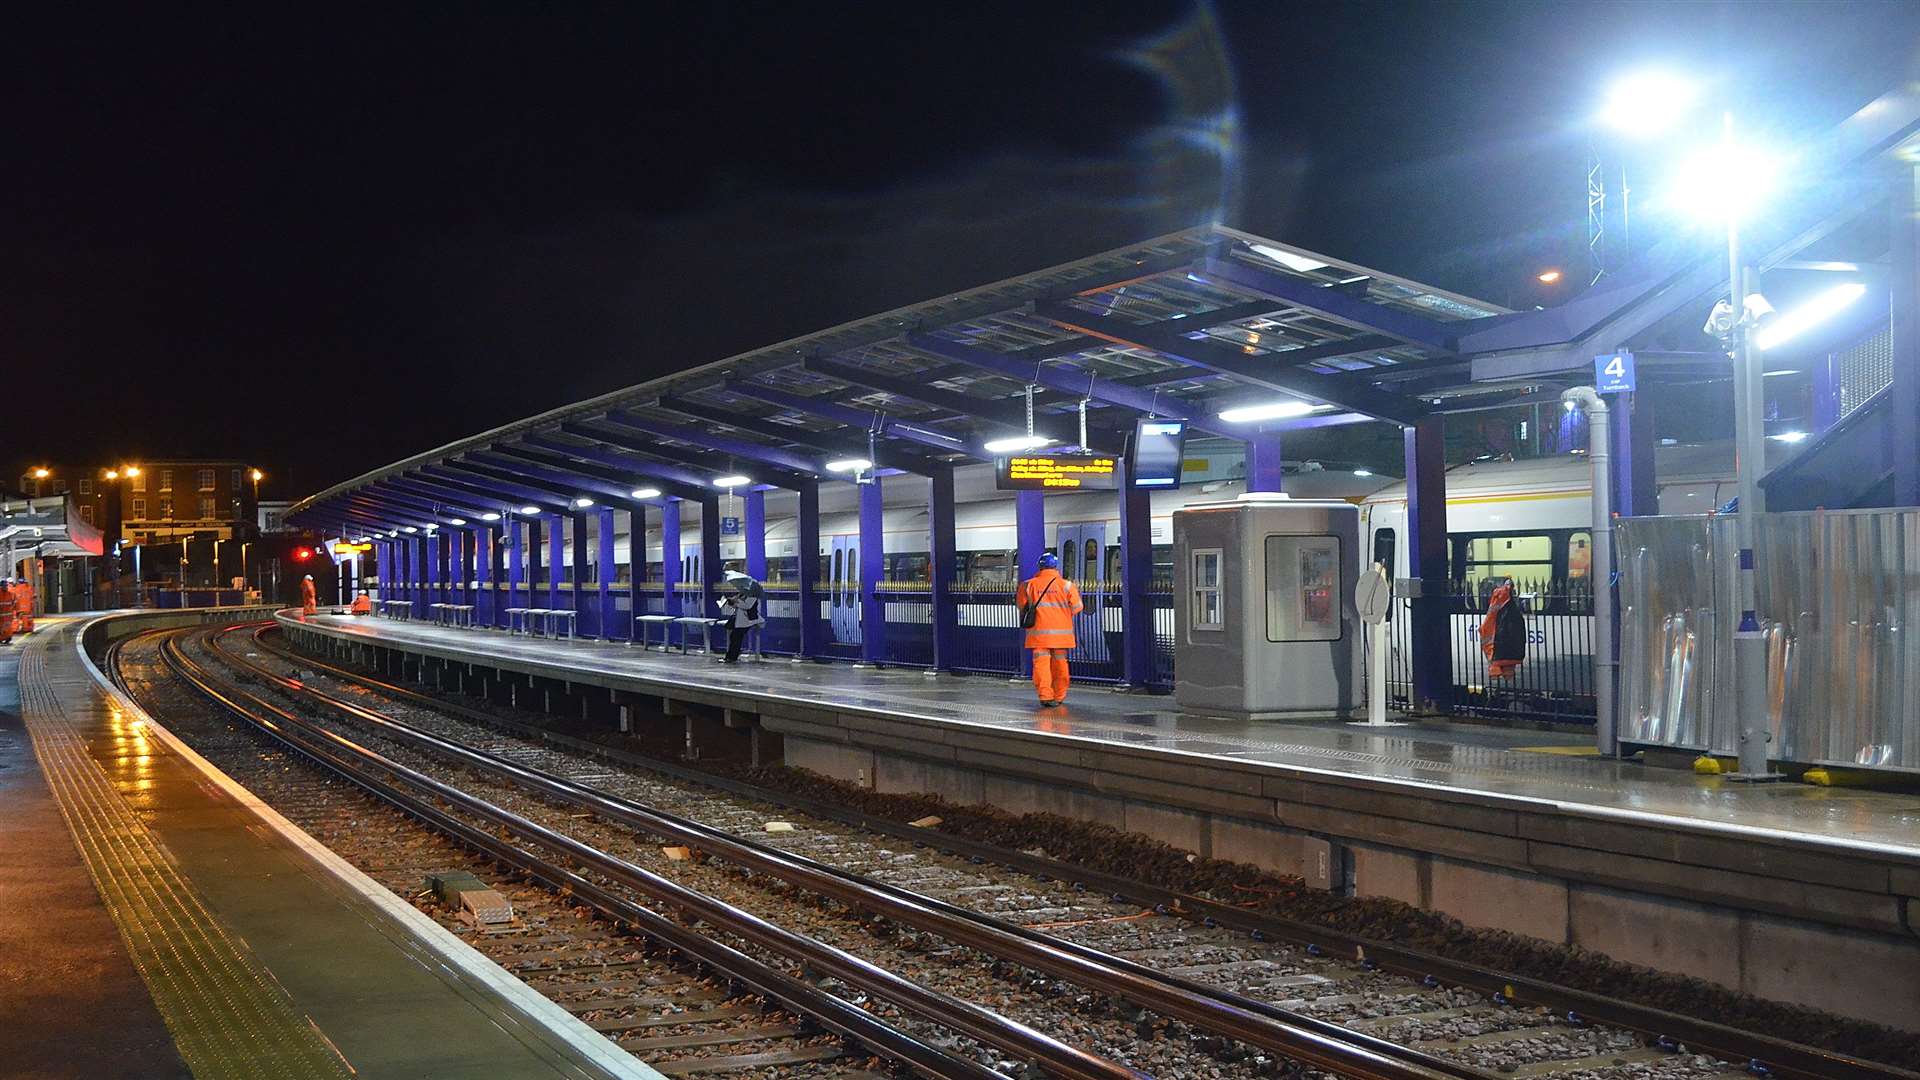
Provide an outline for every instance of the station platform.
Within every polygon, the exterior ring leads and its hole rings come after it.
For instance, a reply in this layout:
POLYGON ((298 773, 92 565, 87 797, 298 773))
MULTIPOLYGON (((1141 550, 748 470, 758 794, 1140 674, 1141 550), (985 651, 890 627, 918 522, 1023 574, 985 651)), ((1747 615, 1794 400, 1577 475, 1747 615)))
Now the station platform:
MULTIPOLYGON (((0 1073, 39 1077, 506 1077, 585 1080, 659 1075, 517 981, 427 917, 326 851, 199 756, 103 680, 80 650, 81 619, 48 619, 35 634, 0 652, 0 911, 0 1073)), ((137 616, 140 626, 195 622, 221 614, 198 612, 137 616)))
POLYGON ((1020 812, 1048 811, 1145 834, 1190 851, 1291 873, 1322 887, 1395 898, 1486 926, 1593 949, 1616 958, 1912 1030, 1920 1022, 1920 793, 1788 784, 1754 785, 1599 758, 1572 736, 1453 724, 1370 729, 1332 721, 1250 721, 1181 713, 1170 699, 1077 687, 1064 708, 1039 708, 1030 686, 1000 679, 767 659, 725 667, 706 657, 643 651, 616 643, 535 638, 413 622, 279 612, 279 624, 298 645, 371 662, 443 687, 632 725, 684 723, 689 747, 702 753, 754 755, 884 791, 923 793, 1020 812))

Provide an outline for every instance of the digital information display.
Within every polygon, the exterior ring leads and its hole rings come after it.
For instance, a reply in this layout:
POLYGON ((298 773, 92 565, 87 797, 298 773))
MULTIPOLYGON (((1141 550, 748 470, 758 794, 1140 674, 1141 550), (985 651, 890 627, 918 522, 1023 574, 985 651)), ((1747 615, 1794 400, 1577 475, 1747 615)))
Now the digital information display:
POLYGON ((1139 488, 1177 488, 1181 482, 1184 459, 1185 420, 1139 419, 1136 424, 1129 475, 1132 486, 1139 488))
POLYGON ((1048 491, 1113 490, 1117 487, 1118 460, 1111 456, 1088 454, 1021 454, 996 459, 996 485, 999 490, 1044 490, 1048 491))

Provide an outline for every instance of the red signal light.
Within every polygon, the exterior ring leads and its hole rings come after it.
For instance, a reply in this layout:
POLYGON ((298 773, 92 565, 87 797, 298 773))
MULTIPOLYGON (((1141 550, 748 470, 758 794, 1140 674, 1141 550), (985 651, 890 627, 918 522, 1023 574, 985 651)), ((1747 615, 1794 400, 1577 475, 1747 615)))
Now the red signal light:
POLYGON ((312 548, 304 547, 294 549, 293 556, 296 561, 304 562, 309 560, 313 554, 312 548))

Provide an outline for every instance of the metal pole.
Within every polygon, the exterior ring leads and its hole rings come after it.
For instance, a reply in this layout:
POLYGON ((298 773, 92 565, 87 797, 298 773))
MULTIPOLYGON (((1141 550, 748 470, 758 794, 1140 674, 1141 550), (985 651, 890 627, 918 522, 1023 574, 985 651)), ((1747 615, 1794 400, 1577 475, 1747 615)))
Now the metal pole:
POLYGON ((1590 387, 1574 387, 1563 392, 1561 399, 1585 410, 1588 421, 1590 466, 1592 471, 1592 548, 1589 581, 1593 582, 1596 720, 1595 731, 1597 747, 1603 755, 1618 755, 1618 740, 1615 704, 1618 664, 1613 631, 1612 489, 1609 410, 1605 401, 1590 387))

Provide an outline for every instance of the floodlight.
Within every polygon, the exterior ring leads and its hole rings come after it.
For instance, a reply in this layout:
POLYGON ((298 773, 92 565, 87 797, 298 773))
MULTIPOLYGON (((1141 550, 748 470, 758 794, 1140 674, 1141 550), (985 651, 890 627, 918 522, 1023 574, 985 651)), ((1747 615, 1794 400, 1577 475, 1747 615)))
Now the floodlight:
POLYGON ((1667 198, 1671 205, 1686 216, 1713 223, 1724 222, 1730 213, 1738 220, 1746 220, 1764 201, 1775 185, 1781 164, 1774 156, 1753 146, 1722 142, 1698 152, 1684 162, 1668 186, 1667 198))
POLYGON ((1011 453, 1038 449, 1052 444, 1054 440, 1045 436, 1033 435, 1025 435, 992 440, 985 443, 983 449, 989 453, 1011 453))
POLYGON ((662 493, 660 489, 651 487, 643 487, 635 489, 630 492, 630 497, 639 500, 645 500, 659 498, 662 493))
POLYGON ((1855 302, 1866 293, 1866 286, 1858 282, 1850 282, 1824 290, 1793 309, 1778 315, 1762 326, 1753 339, 1753 346, 1764 351, 1782 344, 1831 317, 1855 302))
POLYGON ((873 462, 863 458, 847 458, 826 462, 824 467, 829 472, 835 473, 854 472, 861 472, 873 468, 873 462))
POLYGON ((1548 269, 1537 274, 1535 279, 1544 284, 1555 284, 1562 280, 1563 275, 1562 271, 1555 269, 1548 269))
POLYGON ((1601 113, 1602 120, 1609 126, 1624 133, 1638 136, 1656 134, 1670 127, 1688 112, 1698 95, 1698 87, 1691 82, 1670 72, 1640 72, 1620 80, 1610 88, 1601 113))
POLYGON ((1243 423, 1300 417, 1312 412, 1315 407, 1306 401, 1290 400, 1229 409, 1218 413, 1218 419, 1230 423, 1243 423))

